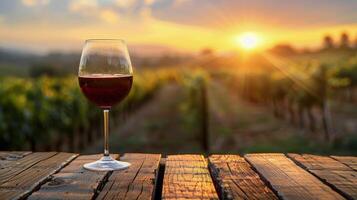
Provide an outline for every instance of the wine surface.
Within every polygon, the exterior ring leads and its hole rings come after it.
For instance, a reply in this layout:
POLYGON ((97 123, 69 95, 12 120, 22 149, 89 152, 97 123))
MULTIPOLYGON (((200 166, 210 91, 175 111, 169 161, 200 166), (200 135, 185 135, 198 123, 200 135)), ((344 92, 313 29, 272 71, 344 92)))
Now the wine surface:
POLYGON ((118 74, 110 75, 96 74, 91 75, 78 76, 80 87, 82 91, 89 100, 94 103, 100 107, 104 109, 108 109, 121 101, 127 96, 130 91, 132 85, 133 77, 132 75, 124 75, 118 74))

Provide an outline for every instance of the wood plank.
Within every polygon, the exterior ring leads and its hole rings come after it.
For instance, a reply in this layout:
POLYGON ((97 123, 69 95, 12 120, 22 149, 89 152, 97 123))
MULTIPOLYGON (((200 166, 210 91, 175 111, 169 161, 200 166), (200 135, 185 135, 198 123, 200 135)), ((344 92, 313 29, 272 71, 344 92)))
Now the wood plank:
POLYGON ((2 183, 0 186, 0 197, 4 199, 16 199, 23 198, 27 197, 30 193, 50 178, 50 176, 56 172, 69 162, 76 157, 76 154, 66 153, 59 153, 51 152, 49 153, 34 153, 27 156, 17 162, 6 167, 6 176, 3 175, 2 177, 6 177, 6 181, 2 181, 2 183), (28 160, 29 158, 34 158, 35 161, 28 160), (15 170, 11 170, 12 167, 15 170), (11 173, 7 173, 10 171, 11 173))
POLYGON ((209 172, 207 167, 207 163, 203 156, 199 155, 173 155, 167 157, 166 161, 164 178, 163 185, 163 191, 162 198, 165 199, 219 199, 217 194, 209 172))
POLYGON ((32 152, 28 151, 1 151, 0 154, 0 169, 4 167, 8 164, 16 161, 30 154, 32 152))
MULTIPOLYGON (((78 157, 68 165, 60 170, 57 174, 54 174, 50 181, 45 184, 36 192, 31 195, 28 199, 91 199, 96 196, 98 191, 111 173, 112 172, 104 172, 106 171, 96 172, 87 170, 82 167, 85 163, 93 162, 101 158, 103 154, 99 154, 95 155, 84 155, 78 157)), ((110 155, 115 159, 116 159, 120 156, 117 154, 110 155)))
POLYGON ((1 151, 0 154, 0 163, 5 160, 11 161, 20 159, 21 158, 22 158, 27 155, 31 153, 30 151, 1 151))
POLYGON ((42 152, 38 153, 34 153, 27 156, 18 160, 19 161, 4 164, 0 169, 0 184, 2 184, 17 175, 40 162, 45 160, 57 154, 56 152, 42 152))
POLYGON ((259 176, 252 168, 243 158, 238 155, 213 155, 209 157, 209 168, 210 170, 217 189, 219 190, 220 199, 278 199, 268 186, 261 180, 259 176))
POLYGON ((114 171, 103 189, 100 193, 97 199, 139 199, 148 200, 153 198, 155 184, 161 156, 160 154, 139 154, 129 153, 131 154, 126 154, 120 159, 131 163, 131 165, 128 169, 120 171, 114 171))
POLYGON ((324 156, 311 155, 305 154, 301 155, 297 154, 287 154, 291 158, 304 168, 316 176, 321 180, 329 185, 336 190, 341 194, 347 198, 352 199, 357 199, 357 171, 354 170, 346 165, 343 164, 332 158, 324 156))
POLYGON ((307 169, 316 170, 330 170, 347 171, 351 171, 351 168, 329 157, 305 154, 301 155, 292 153, 289 153, 288 156, 289 157, 301 164, 303 164, 303 167, 307 169))
POLYGON ((330 156, 333 158, 344 164, 357 171, 357 157, 349 156, 330 156))
POLYGON ((311 174, 298 166, 291 160, 287 158, 284 154, 248 154, 244 156, 247 160, 270 185, 278 196, 283 199, 315 199, 324 199, 322 200, 331 199, 345 199, 311 174))

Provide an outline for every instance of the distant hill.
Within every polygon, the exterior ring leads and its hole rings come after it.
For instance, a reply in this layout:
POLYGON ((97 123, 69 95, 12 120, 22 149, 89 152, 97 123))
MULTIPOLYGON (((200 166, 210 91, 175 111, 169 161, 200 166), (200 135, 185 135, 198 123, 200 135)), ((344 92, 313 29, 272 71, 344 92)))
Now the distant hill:
MULTIPOLYGON (((31 74, 31 70, 39 71, 35 68, 42 68, 47 69, 51 68, 59 74, 77 74, 78 67, 80 59, 80 52, 68 53, 56 52, 52 52, 45 55, 32 54, 31 52, 26 52, 19 50, 8 49, 0 47, 0 76, 27 76, 31 74)), ((131 54, 131 60, 134 68, 138 69, 148 67, 176 66, 192 59, 192 55, 187 55, 174 52, 167 48, 162 47, 162 48, 153 47, 154 51, 150 53, 150 48, 142 48, 146 52, 137 53, 140 46, 132 47, 133 51, 131 54)))
POLYGON ((29 74, 29 70, 37 65, 45 65, 50 66, 66 73, 73 73, 77 70, 80 54, 78 53, 50 53, 46 55, 39 55, 21 51, 15 50, 10 49, 0 48, 0 75, 25 76, 29 74))
POLYGON ((10 63, 13 65, 19 64, 20 65, 26 65, 38 58, 40 56, 36 56, 36 55, 24 52, 13 50, 8 49, 0 48, 0 64, 9 63, 10 63))

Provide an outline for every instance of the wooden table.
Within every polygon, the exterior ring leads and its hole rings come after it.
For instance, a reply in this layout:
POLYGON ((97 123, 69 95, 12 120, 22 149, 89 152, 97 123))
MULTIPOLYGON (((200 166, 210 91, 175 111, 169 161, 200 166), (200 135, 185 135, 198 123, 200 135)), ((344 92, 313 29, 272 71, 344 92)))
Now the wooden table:
POLYGON ((98 159, 102 155, 80 155, 71 153, 45 152, 0 152, 0 199, 95 199, 231 199, 357 199, 357 157, 339 156, 326 156, 272 153, 266 154, 248 154, 243 157, 236 155, 215 155, 205 158, 201 155, 171 155, 163 159, 160 154, 145 154, 127 153, 120 157, 116 153, 111 156, 132 163, 131 167, 123 171, 105 172, 94 172, 83 169, 81 165, 98 159))

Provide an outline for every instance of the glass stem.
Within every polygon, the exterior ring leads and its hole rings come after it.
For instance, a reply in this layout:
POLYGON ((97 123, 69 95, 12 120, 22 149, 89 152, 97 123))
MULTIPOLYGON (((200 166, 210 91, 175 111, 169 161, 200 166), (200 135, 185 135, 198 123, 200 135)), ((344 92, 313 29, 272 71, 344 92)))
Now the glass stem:
POLYGON ((105 109, 103 110, 104 116, 104 127, 103 125, 104 129, 104 156, 109 156, 109 146, 108 141, 109 143, 109 137, 108 139, 109 135, 109 109, 105 109))

